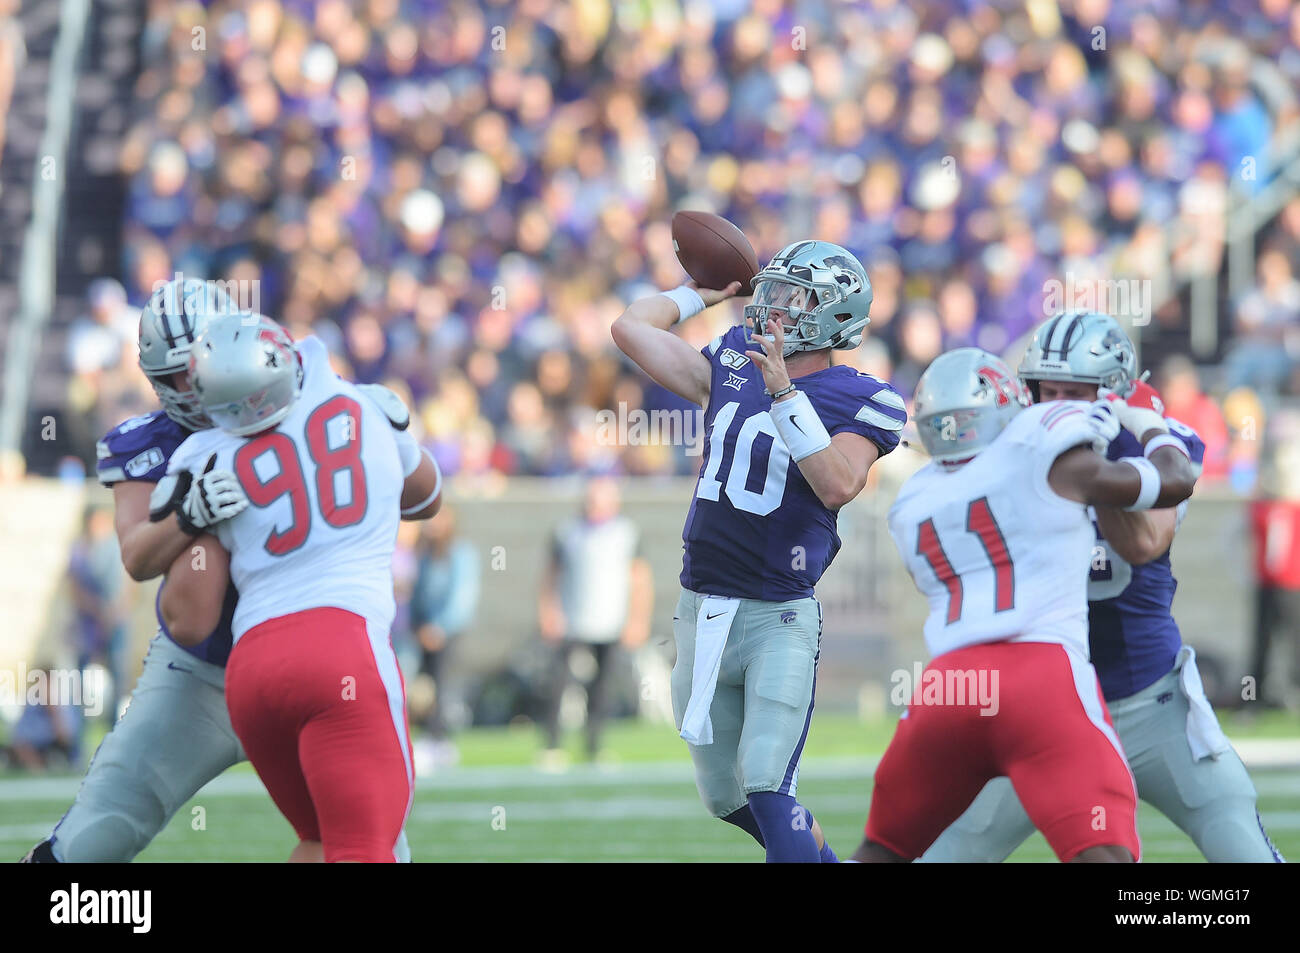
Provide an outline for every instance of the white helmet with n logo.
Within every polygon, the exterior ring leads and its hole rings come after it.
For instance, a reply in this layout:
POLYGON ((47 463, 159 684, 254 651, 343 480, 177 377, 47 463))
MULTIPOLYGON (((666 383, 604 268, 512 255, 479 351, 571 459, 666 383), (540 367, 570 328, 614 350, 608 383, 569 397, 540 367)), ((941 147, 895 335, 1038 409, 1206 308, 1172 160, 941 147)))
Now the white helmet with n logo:
POLYGON ((215 283, 193 278, 177 278, 158 286, 142 310, 139 328, 139 366, 150 382, 164 410, 173 421, 190 430, 208 429, 213 425, 204 413, 192 388, 180 389, 173 384, 173 375, 187 370, 191 347, 212 316, 239 312, 238 305, 215 283))
POLYGON ((1029 396, 1006 364, 994 354, 975 347, 964 347, 945 353, 934 360, 921 377, 914 396, 914 417, 922 444, 936 462, 948 465, 966 462, 991 443, 1020 411, 1029 405, 1029 396))
POLYGON ((863 329, 869 322, 869 309, 874 294, 864 268, 855 256, 845 248, 829 242, 806 240, 793 243, 782 250, 752 279, 753 301, 744 308, 744 318, 754 336, 765 336, 769 314, 774 311, 780 316, 785 336, 784 357, 799 351, 827 348, 852 349, 861 343, 863 329))
POLYGON ((271 319, 259 314, 246 313, 213 317, 194 345, 189 364, 192 385, 204 411, 216 426, 229 433, 241 436, 251 435, 271 428, 287 416, 298 396, 303 377, 302 361, 288 333, 271 319))
POLYGON ((1083 383, 1106 387, 1121 395, 1126 395, 1136 375, 1137 359, 1132 342, 1116 320, 1101 312, 1075 311, 1061 314, 1049 319, 1036 330, 1019 368, 1020 378, 1029 389, 1035 401, 1039 401, 1039 382, 1044 380, 1083 383))

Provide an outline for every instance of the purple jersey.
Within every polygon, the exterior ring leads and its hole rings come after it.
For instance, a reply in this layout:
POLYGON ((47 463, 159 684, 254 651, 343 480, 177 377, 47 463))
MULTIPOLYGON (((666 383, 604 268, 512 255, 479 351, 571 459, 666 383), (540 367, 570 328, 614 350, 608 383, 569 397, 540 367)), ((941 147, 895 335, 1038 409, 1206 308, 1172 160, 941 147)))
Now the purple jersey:
MULTIPOLYGON (((840 548, 835 513, 822 503, 791 459, 768 412, 771 405, 760 370, 747 355, 747 330, 737 325, 701 351, 711 363, 711 385, 705 420, 707 443, 696 488, 684 529, 683 588, 704 594, 777 601, 811 597, 815 585, 840 548)), ((808 397, 830 436, 843 432, 857 433, 876 444, 882 456, 896 448, 906 416, 904 401, 888 384, 847 366, 834 366, 797 379, 794 383, 808 397)))
MULTIPOLYGON (((128 419, 109 432, 97 445, 97 472, 100 482, 108 487, 120 482, 138 481, 156 483, 165 475, 170 457, 190 433, 160 410, 128 419)), ((201 660, 221 666, 225 665, 232 646, 231 622, 238 594, 232 585, 227 589, 221 621, 211 635, 194 647, 181 647, 201 660)), ((157 622, 165 635, 171 637, 158 610, 156 601, 157 622)))
MULTIPOLYGON (((1089 578, 1089 617, 1091 660, 1096 669, 1105 698, 1112 701, 1132 696, 1170 672, 1183 639, 1170 611, 1177 584, 1172 574, 1169 550, 1154 561, 1134 567, 1113 551, 1097 528, 1097 551, 1089 578)), ((1188 427, 1172 419, 1167 421, 1171 434, 1183 442, 1196 468, 1202 464, 1205 449, 1202 440, 1188 427)), ((1144 455, 1139 439, 1124 429, 1108 448, 1107 457, 1111 460, 1144 455)), ((1186 501, 1177 508, 1180 523, 1186 506, 1186 501)))

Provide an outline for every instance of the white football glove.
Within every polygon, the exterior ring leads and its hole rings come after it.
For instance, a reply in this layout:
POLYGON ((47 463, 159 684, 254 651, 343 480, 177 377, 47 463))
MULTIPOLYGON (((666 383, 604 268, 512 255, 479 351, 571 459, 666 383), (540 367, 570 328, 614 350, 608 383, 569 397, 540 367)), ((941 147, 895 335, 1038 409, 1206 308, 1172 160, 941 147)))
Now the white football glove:
POLYGON ((1168 426, 1163 416, 1153 409, 1130 405, 1116 393, 1104 387, 1099 387, 1098 392, 1099 399, 1108 401, 1120 424, 1140 439, 1148 431, 1154 430, 1168 434, 1168 426))
POLYGON ((150 521, 158 522, 175 510, 181 529, 191 536, 200 535, 214 525, 241 513, 250 503, 235 474, 228 471, 214 471, 217 456, 213 453, 209 458, 203 472, 196 477, 188 471, 168 475, 160 481, 151 495, 150 521))
POLYGON ((1118 436, 1121 430, 1121 424, 1110 402, 1101 398, 1092 403, 1091 408, 1087 416, 1087 424, 1093 435, 1092 445, 1094 450, 1099 453, 1105 455, 1111 442, 1118 436))
POLYGON ((386 386, 379 384, 357 384, 357 388, 368 397, 385 413, 394 429, 401 431, 406 430, 410 422, 410 413, 403 401, 396 393, 386 386))

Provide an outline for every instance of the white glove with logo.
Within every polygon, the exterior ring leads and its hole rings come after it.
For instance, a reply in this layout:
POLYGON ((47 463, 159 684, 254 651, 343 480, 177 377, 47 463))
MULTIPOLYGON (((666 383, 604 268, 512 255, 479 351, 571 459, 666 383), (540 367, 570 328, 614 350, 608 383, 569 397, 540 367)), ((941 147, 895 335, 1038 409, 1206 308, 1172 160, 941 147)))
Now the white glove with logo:
POLYGON ((159 482, 151 497, 150 521, 158 522, 174 510, 182 530, 193 537, 199 535, 218 523, 237 515, 250 504, 236 476, 229 471, 214 471, 217 456, 213 453, 209 458, 203 472, 196 477, 187 471, 169 475, 159 482))
POLYGON ((1110 403, 1112 409, 1120 424, 1140 439, 1148 431, 1154 430, 1168 434, 1168 426, 1163 416, 1153 409, 1131 405, 1117 394, 1104 386, 1098 389, 1099 398, 1110 403))
POLYGON ((1105 455, 1110 444, 1119 434, 1121 429, 1121 424, 1110 402, 1103 399, 1098 399, 1092 403, 1091 408, 1087 416, 1087 424, 1093 435, 1092 445, 1095 452, 1105 455))

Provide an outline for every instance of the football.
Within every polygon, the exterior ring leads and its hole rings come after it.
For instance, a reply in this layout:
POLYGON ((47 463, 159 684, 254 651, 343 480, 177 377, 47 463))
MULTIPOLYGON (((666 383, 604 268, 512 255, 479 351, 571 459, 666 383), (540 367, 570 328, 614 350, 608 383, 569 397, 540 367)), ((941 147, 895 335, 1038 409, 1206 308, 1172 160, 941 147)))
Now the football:
POLYGON ((750 283, 759 270, 756 254, 745 235, 732 223, 715 214, 699 211, 680 211, 673 216, 671 227, 674 249, 683 268, 700 287, 708 289, 723 289, 734 280, 742 282, 737 296, 749 296, 752 291, 750 283))

